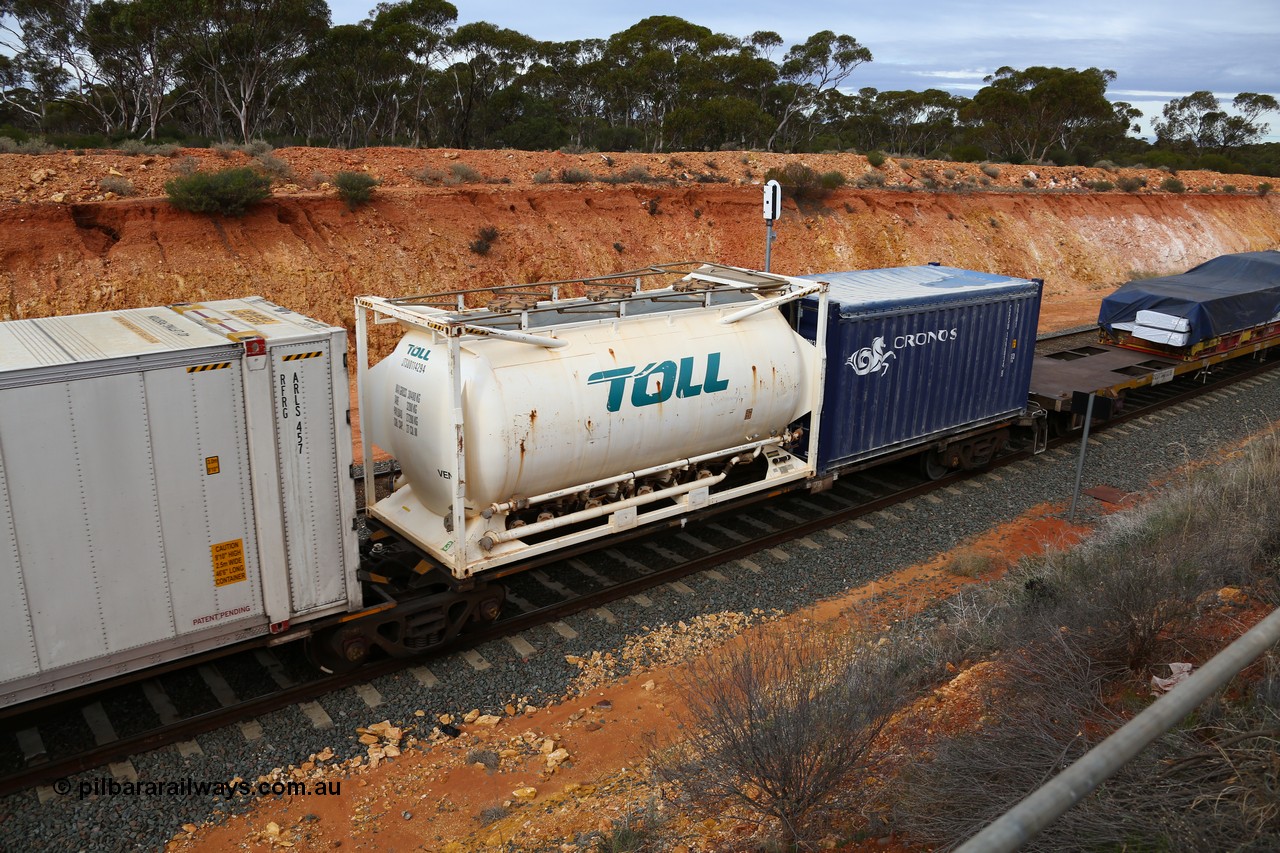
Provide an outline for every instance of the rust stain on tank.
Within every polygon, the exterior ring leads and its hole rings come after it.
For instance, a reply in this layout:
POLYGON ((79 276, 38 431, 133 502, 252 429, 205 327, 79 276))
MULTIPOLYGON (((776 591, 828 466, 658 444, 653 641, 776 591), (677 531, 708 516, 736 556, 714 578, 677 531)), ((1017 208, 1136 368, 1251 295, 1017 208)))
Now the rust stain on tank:
POLYGON ((529 413, 529 418, 531 426, 535 425, 538 415, 537 410, 535 409, 529 413))
POLYGON ((617 358, 616 354, 611 346, 607 351, 611 358, 616 362, 617 358))

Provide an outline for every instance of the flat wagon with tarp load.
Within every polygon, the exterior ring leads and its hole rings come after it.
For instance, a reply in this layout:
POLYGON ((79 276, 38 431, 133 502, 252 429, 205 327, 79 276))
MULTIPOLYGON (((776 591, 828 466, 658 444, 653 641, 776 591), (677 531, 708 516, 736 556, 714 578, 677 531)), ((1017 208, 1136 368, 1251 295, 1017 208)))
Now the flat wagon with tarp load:
POLYGON ((1256 349, 1280 339, 1280 251, 1269 250, 1220 256, 1178 275, 1130 281, 1103 300, 1098 316, 1104 342, 1187 361, 1248 346, 1256 349))

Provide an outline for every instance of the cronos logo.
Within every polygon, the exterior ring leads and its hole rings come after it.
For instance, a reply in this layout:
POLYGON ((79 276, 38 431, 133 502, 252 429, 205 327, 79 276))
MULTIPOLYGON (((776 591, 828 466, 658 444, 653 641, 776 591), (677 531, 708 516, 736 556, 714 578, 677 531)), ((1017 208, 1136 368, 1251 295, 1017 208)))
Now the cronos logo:
POLYGON ((845 363, 854 370, 855 374, 861 376, 877 372, 882 376, 888 372, 890 360, 897 357, 897 350, 953 341, 958 338, 958 330, 953 328, 932 331, 899 335, 893 339, 893 349, 886 349, 885 337, 881 336, 874 338, 871 346, 861 348, 849 356, 845 363))
POLYGON ((885 352, 884 337, 876 337, 871 347, 864 347, 855 352, 847 359, 846 364, 853 368, 854 372, 860 376, 877 371, 883 375, 889 368, 888 361, 896 357, 895 353, 891 351, 885 352))
POLYGON ((728 386, 728 381, 719 377, 720 352, 708 354, 701 382, 694 381, 695 357, 683 357, 678 362, 669 360, 658 363, 650 363, 638 371, 635 366, 624 367, 595 372, 588 377, 588 385, 608 383, 609 387, 606 408, 608 412, 618 412, 626 395, 627 382, 631 383, 630 401, 635 408, 663 403, 674 395, 683 398, 724 391, 728 386))

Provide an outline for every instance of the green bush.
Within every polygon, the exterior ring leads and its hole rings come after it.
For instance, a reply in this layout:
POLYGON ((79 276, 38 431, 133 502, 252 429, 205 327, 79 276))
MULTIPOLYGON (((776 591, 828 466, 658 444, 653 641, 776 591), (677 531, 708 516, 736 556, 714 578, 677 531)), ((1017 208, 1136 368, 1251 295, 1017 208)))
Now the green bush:
POLYGON ((990 178, 998 178, 1002 172, 997 165, 990 163, 983 163, 980 167, 981 172, 990 178))
POLYGON ((1181 193, 1185 192, 1186 188, 1185 184, 1180 180, 1174 177, 1168 177, 1161 182, 1160 188, 1166 192, 1181 193))
POLYGON ((969 144, 961 144, 953 147, 950 152, 950 159, 956 162, 976 162, 980 161, 987 156, 986 150, 981 146, 969 144))
POLYGON ((488 254, 493 244, 499 237, 499 230, 490 224, 479 229, 477 233, 477 238, 470 243, 468 247, 473 253, 484 256, 488 254))
POLYGON ((886 182, 886 177, 882 172, 876 171, 869 171, 859 176, 856 181, 857 186, 861 188, 872 188, 883 187, 886 182))
POLYGON ((846 185, 846 176, 840 171, 833 170, 822 173, 819 177, 819 185, 826 190, 832 190, 846 185))
POLYGON ((883 152, 877 150, 875 151, 870 151, 865 155, 868 162, 873 168, 879 168, 886 162, 887 158, 883 152))
POLYGON ((1098 181, 1086 182, 1086 186, 1091 189, 1098 192, 1105 192, 1114 189, 1115 185, 1114 183, 1108 180, 1096 180, 1098 181))
POLYGON ((1273 188, 1272 184, 1268 182, 1262 182, 1257 185, 1257 192, 1259 196, 1265 197, 1273 188))
POLYGON ((380 182, 366 173, 343 171, 334 175, 332 182, 339 196, 350 210, 354 211, 358 207, 370 201, 374 189, 380 182))
POLYGON ((1096 161, 1093 165, 1093 167, 1110 172, 1114 172, 1118 166, 1113 161, 1106 159, 1096 161))
POLYGON ((241 167, 212 172, 200 171, 188 176, 174 178, 165 183, 165 190, 170 204, 180 209, 200 213, 217 213, 228 216, 239 216, 244 214, 249 207, 271 196, 271 179, 247 167, 241 167))
POLYGON ((1223 193, 1233 194, 1237 192, 1237 187, 1232 184, 1227 184, 1223 186, 1223 193))
POLYGON ((1133 193, 1146 186, 1146 179, 1141 177, 1127 176, 1122 176, 1118 178, 1116 183, 1121 191, 1133 193))

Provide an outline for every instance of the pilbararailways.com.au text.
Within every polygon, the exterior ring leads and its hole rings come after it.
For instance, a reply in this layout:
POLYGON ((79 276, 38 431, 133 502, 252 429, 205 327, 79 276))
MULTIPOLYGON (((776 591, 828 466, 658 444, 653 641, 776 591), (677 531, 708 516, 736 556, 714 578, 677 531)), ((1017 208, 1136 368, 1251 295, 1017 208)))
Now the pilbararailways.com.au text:
POLYGON ((104 797, 121 796, 144 798, 215 796, 230 800, 239 796, 338 796, 341 791, 341 780, 298 781, 290 780, 251 782, 235 779, 224 781, 197 780, 190 777, 175 781, 121 781, 108 776, 74 782, 65 778, 59 779, 51 785, 56 794, 63 796, 74 794, 81 800, 94 796, 104 797))

